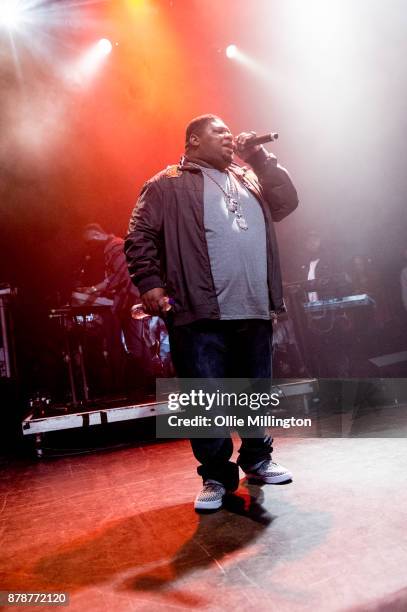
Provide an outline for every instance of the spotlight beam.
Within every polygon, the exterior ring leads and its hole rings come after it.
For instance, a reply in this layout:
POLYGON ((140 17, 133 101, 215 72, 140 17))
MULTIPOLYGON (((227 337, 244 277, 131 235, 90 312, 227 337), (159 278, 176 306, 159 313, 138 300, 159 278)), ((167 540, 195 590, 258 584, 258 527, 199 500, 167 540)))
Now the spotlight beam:
POLYGON ((238 54, 238 49, 236 45, 234 44, 230 44, 226 49, 226 56, 230 59, 231 59, 235 58, 238 54))
POLYGON ((229 59, 233 60, 245 66, 249 69, 256 73, 260 76, 264 78, 269 78, 270 74, 268 69, 258 61, 254 59, 241 50, 235 44, 231 44, 226 47, 225 51, 226 55, 229 59))

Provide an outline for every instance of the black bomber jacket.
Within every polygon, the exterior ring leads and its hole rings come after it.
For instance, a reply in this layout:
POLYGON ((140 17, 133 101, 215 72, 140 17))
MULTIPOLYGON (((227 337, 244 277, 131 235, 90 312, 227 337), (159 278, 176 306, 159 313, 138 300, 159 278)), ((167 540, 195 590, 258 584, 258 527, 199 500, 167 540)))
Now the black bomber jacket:
MULTIPOLYGON (((132 214, 124 247, 131 278, 142 294, 153 288, 162 287, 173 300, 173 320, 175 325, 187 324, 199 319, 220 319, 220 313, 212 276, 204 228, 203 177, 201 170, 183 158, 178 165, 169 166, 145 183, 132 214)), ((276 157, 262 149, 249 158, 252 169, 233 163, 227 169, 255 195, 261 205, 265 219, 268 249, 267 254, 268 282, 271 314, 285 311, 277 242, 272 221, 281 221, 298 206, 297 192, 287 171, 277 164, 276 157)))

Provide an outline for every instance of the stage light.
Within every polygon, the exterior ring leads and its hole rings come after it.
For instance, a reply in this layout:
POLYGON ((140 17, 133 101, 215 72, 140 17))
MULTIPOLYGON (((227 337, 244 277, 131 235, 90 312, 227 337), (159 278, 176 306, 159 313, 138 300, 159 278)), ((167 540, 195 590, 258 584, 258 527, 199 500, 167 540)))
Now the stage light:
POLYGON ((242 65, 256 73, 260 76, 264 77, 269 78, 270 74, 268 69, 260 62, 256 59, 250 56, 244 51, 242 51, 236 44, 231 44, 226 47, 225 51, 227 58, 232 59, 237 63, 242 65))
POLYGON ((236 45, 232 44, 226 48, 226 56, 230 59, 236 58, 236 57, 238 54, 238 49, 236 45))
POLYGON ((13 29, 17 27, 21 18, 21 9, 19 0, 3 0, 3 2, 0 6, 0 25, 9 29, 13 29))
POLYGON ((108 39, 104 38, 99 40, 96 47, 98 51, 99 51, 101 55, 108 55, 112 50, 112 44, 108 39))
POLYGON ((110 54, 113 48, 111 41, 105 38, 103 38, 96 42, 81 55, 74 64, 65 67, 64 72, 64 78, 69 82, 75 85, 81 86, 85 86, 90 83, 91 79, 100 69, 108 55, 110 54))

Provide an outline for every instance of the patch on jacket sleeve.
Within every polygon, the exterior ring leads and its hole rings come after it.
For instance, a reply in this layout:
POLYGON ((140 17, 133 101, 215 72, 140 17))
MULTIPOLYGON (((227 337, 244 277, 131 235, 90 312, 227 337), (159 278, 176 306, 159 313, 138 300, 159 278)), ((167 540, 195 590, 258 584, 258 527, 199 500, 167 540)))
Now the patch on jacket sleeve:
POLYGON ((247 169, 244 175, 250 182, 258 183, 258 178, 254 171, 250 169, 247 169))
POLYGON ((171 165, 167 167, 165 172, 165 176, 169 178, 178 177, 182 175, 182 172, 179 170, 178 165, 171 165))

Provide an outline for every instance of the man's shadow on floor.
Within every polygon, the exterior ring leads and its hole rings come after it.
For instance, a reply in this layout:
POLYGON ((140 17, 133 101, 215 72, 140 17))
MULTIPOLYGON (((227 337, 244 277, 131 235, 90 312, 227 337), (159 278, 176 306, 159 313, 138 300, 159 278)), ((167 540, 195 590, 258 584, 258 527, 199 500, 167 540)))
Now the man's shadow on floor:
MULTIPOLYGON (((259 539, 266 528, 270 526, 276 517, 269 513, 262 505, 264 494, 261 487, 244 478, 237 492, 225 496, 223 508, 215 512, 202 512, 196 515, 198 521, 196 530, 193 534, 176 552, 166 565, 158 568, 152 568, 125 582, 124 587, 132 590, 151 591, 164 591, 168 600, 169 593, 167 589, 175 582, 190 573, 204 569, 212 565, 224 574, 223 559, 229 563, 241 550, 248 554, 248 549, 259 539)), ((183 593, 179 590, 172 590, 171 597, 174 603, 186 605, 203 605, 201 598, 196 595, 183 593)))
POLYGON ((167 603, 172 602, 176 605, 203 606, 207 599, 205 592, 191 592, 190 585, 182 579, 210 567, 225 575, 234 570, 239 561, 250 564, 251 559, 256 560, 259 554, 267 556, 269 572, 281 559, 287 560, 300 558, 324 539, 329 526, 329 517, 314 508, 307 512, 287 502, 276 499, 273 505, 276 515, 270 514, 262 505, 264 495, 261 487, 250 484, 244 479, 236 495, 226 498, 224 508, 214 514, 196 515, 192 503, 157 508, 108 523, 47 552, 27 548, 19 568, 11 571, 6 579, 12 589, 22 588, 22 578, 26 589, 33 587, 55 591, 59 590, 73 593, 102 584, 114 582, 112 588, 118 592, 153 592, 164 597, 167 603), (279 515, 288 518, 278 522, 278 528, 267 534, 267 530, 279 515))

